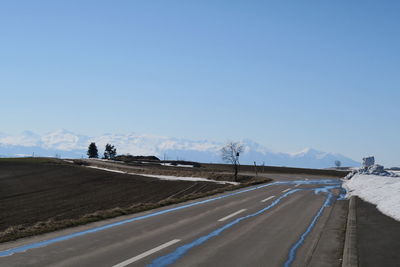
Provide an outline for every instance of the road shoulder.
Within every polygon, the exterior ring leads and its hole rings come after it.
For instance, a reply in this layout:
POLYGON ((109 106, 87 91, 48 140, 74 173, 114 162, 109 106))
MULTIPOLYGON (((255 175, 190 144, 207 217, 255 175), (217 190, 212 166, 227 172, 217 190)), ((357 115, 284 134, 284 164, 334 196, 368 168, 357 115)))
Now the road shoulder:
POLYGON ((337 267, 341 266, 342 258, 343 247, 348 208, 348 201, 343 200, 339 200, 334 203, 328 219, 326 223, 318 241, 315 247, 310 260, 307 266, 324 267, 337 267))
POLYGON ((374 266, 397 267, 399 266, 400 258, 399 250, 400 252, 400 222, 397 221, 381 213, 374 205, 364 201, 357 197, 356 199, 357 221, 357 243, 359 259, 359 266, 362 267, 374 266))

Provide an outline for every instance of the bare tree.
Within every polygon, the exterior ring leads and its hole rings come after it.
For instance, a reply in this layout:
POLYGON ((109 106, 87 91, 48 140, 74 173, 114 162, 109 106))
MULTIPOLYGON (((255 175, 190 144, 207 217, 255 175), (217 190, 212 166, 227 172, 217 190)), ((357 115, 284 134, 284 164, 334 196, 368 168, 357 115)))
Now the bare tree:
POLYGON ((234 173, 235 181, 237 181, 237 177, 239 165, 239 154, 243 152, 244 148, 239 142, 230 142, 224 146, 221 150, 221 156, 223 161, 232 164, 234 169, 234 173))
POLYGON ((341 165, 341 161, 340 160, 336 160, 335 163, 335 165, 338 169, 341 165))

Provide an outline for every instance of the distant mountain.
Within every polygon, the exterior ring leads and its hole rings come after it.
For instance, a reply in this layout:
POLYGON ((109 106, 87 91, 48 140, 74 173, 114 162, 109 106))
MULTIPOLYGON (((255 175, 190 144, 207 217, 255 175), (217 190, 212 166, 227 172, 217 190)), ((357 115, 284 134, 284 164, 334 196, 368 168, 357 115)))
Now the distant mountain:
MULTIPOLYGON (((66 130, 59 130, 42 135, 29 131, 25 131, 18 135, 8 135, 0 132, 0 156, 4 157, 15 156, 19 157, 24 156, 30 156, 34 153, 37 156, 60 156, 64 158, 75 158, 86 157, 87 148, 90 142, 96 142, 101 154, 105 144, 110 143, 116 146, 118 154, 145 155, 155 155, 162 159, 176 159, 206 162, 220 163, 221 161, 219 153, 220 149, 224 144, 205 140, 198 141, 149 135, 127 134, 106 134, 96 137, 92 137, 76 134, 66 130)), ((349 158, 339 154, 323 152, 308 148, 296 153, 285 153, 273 152, 261 145, 250 140, 243 140, 242 142, 245 148, 240 160, 242 164, 251 164, 255 161, 259 164, 265 163, 266 165, 299 167, 312 168, 322 168, 333 167, 335 160, 340 160, 343 166, 358 166, 361 164, 349 158)))

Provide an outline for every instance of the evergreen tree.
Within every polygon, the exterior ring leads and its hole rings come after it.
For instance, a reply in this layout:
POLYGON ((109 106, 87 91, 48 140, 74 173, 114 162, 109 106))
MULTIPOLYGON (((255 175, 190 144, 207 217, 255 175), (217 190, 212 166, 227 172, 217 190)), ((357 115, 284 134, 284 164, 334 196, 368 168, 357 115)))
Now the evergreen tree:
POLYGON ((92 144, 91 142, 88 148, 87 154, 89 158, 98 158, 98 150, 96 145, 93 141, 92 144))
POLYGON ((109 144, 106 144, 104 155, 103 159, 113 159, 115 158, 117 154, 116 149, 113 145, 109 144))

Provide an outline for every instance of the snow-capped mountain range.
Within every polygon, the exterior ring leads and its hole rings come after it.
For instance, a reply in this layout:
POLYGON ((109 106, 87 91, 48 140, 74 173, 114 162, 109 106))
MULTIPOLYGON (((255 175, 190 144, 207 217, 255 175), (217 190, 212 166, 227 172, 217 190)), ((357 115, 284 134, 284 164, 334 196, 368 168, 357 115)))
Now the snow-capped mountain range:
MULTIPOLYGON (((90 142, 95 142, 101 155, 103 149, 107 143, 114 145, 117 149, 118 154, 145 155, 155 155, 162 159, 175 159, 195 161, 209 163, 209 162, 220 163, 221 159, 219 152, 221 148, 224 144, 205 140, 198 141, 150 135, 130 134, 106 134, 96 137, 92 137, 76 134, 66 130, 59 130, 42 135, 30 131, 26 131, 16 135, 8 135, 0 132, 0 157, 21 156, 30 156, 34 153, 35 156, 60 156, 64 158, 77 158, 86 157, 87 148, 90 142)), ((335 160, 340 160, 343 166, 358 166, 361 164, 349 158, 339 154, 322 152, 308 148, 296 153, 290 153, 272 152, 265 147, 257 143, 250 140, 242 140, 245 150, 240 159, 242 164, 251 164, 255 161, 259 164, 265 163, 266 165, 299 167, 312 168, 324 168, 333 167, 335 160)))

